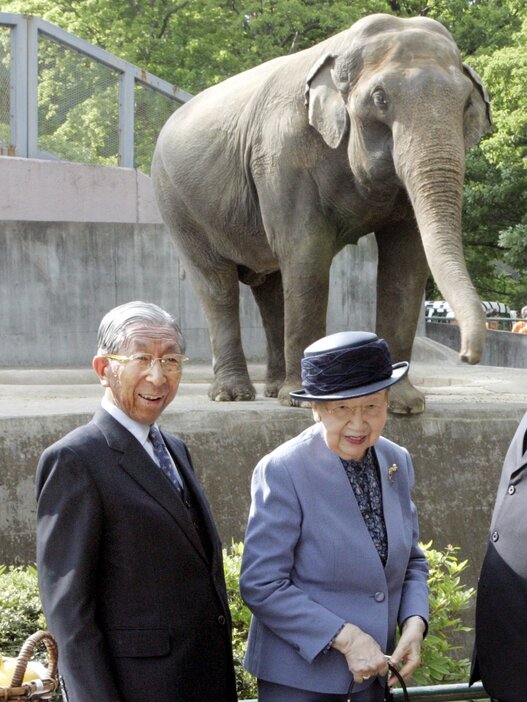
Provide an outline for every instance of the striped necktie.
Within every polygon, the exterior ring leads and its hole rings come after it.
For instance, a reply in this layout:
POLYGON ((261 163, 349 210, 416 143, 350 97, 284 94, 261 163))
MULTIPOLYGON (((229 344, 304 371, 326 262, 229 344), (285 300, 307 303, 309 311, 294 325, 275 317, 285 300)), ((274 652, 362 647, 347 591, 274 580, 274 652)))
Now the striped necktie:
POLYGON ((152 444, 155 456, 159 464, 159 466, 165 475, 177 489, 180 494, 183 495, 183 485, 180 477, 175 467, 158 428, 154 425, 152 425, 149 434, 149 438, 152 444))

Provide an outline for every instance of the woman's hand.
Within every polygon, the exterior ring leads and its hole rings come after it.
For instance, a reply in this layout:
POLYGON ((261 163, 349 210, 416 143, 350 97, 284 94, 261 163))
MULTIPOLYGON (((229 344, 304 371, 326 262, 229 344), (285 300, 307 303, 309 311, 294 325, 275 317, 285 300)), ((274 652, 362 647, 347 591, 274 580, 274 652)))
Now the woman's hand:
POLYGON ((369 635, 356 626, 346 622, 344 627, 335 639, 331 646, 344 655, 349 669, 353 676, 355 682, 360 683, 376 675, 385 676, 388 671, 387 661, 378 643, 369 635))
MULTIPOLYGON (((392 665, 397 666, 402 662, 403 666, 399 671, 400 674, 406 681, 420 665, 421 661, 421 645, 425 631, 426 626, 422 618, 418 616, 411 616, 406 619, 403 625, 401 635, 397 646, 390 658, 392 665)), ((397 683, 397 678, 392 675, 388 681, 388 685, 391 686, 397 683)))

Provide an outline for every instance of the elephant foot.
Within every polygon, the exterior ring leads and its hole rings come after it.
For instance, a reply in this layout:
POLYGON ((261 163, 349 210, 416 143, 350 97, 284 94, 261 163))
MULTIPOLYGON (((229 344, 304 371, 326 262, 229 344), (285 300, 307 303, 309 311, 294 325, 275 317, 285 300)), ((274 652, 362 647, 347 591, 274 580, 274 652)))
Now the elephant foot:
POLYGON ((264 390, 264 396, 267 397, 274 398, 278 397, 279 391, 281 387, 282 383, 280 382, 274 382, 272 383, 266 383, 264 390))
POLYGON ((272 378, 268 377, 266 380, 264 392, 264 396, 274 398, 278 397, 280 390, 284 384, 284 380, 283 376, 279 378, 272 378))
POLYGON ((292 398, 289 394, 289 392, 298 390, 302 387, 301 382, 293 383, 289 383, 285 382, 281 387, 278 393, 278 399, 280 403, 285 406, 299 407, 310 408, 311 406, 310 401, 303 401, 292 398))
POLYGON ((244 401, 251 401, 255 399, 256 394, 255 389, 249 380, 234 380, 230 381, 224 380, 217 380, 210 386, 208 394, 210 399, 217 402, 244 401))
POLYGON ((474 365, 479 363, 481 359, 481 353, 478 352, 474 353, 470 351, 460 351, 459 357, 461 361, 469 364, 474 365))
POLYGON ((424 394, 415 388, 406 377, 390 388, 388 402, 388 408, 391 413, 405 415, 422 413, 425 408, 425 398, 424 394))

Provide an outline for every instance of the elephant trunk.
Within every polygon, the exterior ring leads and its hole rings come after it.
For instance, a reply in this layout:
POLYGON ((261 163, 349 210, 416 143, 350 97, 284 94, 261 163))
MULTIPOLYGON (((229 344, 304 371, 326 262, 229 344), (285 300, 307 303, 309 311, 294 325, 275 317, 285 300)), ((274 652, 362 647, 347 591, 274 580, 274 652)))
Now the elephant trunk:
POLYGON ((407 144, 403 149, 399 148, 400 158, 395 158, 398 175, 405 185, 415 213, 429 267, 440 291, 453 309, 460 327, 461 337, 460 358, 470 363, 478 363, 482 354, 486 330, 484 314, 480 299, 469 277, 463 253, 461 230, 461 212, 465 158, 463 141, 459 136, 439 130, 443 133, 428 134, 427 145, 420 143, 418 149, 407 144))

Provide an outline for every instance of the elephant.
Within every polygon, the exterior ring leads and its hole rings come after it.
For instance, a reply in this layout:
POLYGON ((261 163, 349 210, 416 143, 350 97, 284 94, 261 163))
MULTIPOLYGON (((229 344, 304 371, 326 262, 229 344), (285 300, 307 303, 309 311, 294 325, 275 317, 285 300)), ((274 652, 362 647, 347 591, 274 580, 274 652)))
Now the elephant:
MULTIPOLYGON (((378 249, 376 333, 389 343, 394 362, 410 359, 429 268, 440 290, 455 312, 461 331, 460 359, 469 363, 479 362, 485 340, 485 321, 481 303, 468 273, 462 249, 461 211, 466 152, 491 128, 489 99, 478 75, 461 60, 459 50, 445 26, 427 17, 400 18, 380 13, 364 17, 345 30, 308 49, 266 62, 200 92, 170 117, 158 136, 152 163, 152 180, 160 212, 175 242, 184 267, 198 293, 207 318, 213 355, 214 380, 208 394, 215 401, 250 400, 255 397, 242 347, 239 314, 239 281, 250 286, 262 317, 268 351, 265 395, 290 405, 289 391, 301 387, 300 362, 304 348, 325 334, 330 265, 337 251, 374 231, 378 249)), ((401 414, 415 414, 424 410, 424 395, 406 379, 390 392, 390 411, 401 414)))

